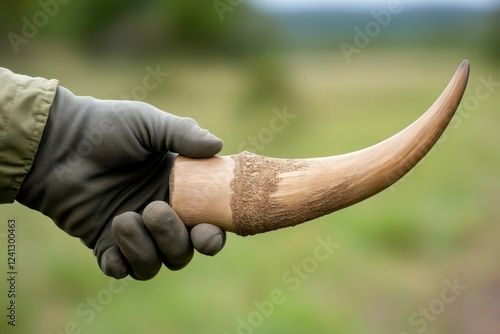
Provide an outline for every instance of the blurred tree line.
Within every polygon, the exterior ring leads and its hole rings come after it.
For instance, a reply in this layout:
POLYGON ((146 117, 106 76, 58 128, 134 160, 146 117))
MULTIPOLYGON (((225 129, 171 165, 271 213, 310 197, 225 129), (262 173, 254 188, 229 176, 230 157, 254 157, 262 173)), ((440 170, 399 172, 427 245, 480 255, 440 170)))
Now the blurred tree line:
POLYGON ((87 0, 83 1, 69 0, 18 0, 2 3, 0 13, 0 26, 4 36, 0 45, 3 52, 13 51, 12 45, 17 43, 20 50, 30 39, 40 35, 66 39, 88 51, 102 55, 140 56, 155 53, 174 51, 180 54, 184 49, 191 52, 202 51, 205 55, 210 53, 239 54, 274 46, 283 36, 279 26, 264 14, 257 11, 241 0, 211 0, 201 1, 191 0, 173 1, 151 0, 87 0), (32 33, 34 29, 39 31, 32 33))
POLYGON ((15 56, 19 54, 23 56, 36 57, 36 45, 53 45, 54 41, 64 48, 77 48, 77 52, 100 58, 124 58, 128 59, 146 57, 167 56, 236 57, 243 60, 242 65, 246 68, 250 85, 248 95, 243 103, 242 110, 271 110, 275 99, 284 104, 289 103, 293 96, 290 90, 286 76, 287 71, 276 57, 266 56, 266 52, 278 49, 287 44, 286 34, 280 23, 272 17, 254 8, 242 0, 186 0, 174 1, 152 0, 87 0, 83 1, 69 0, 16 0, 0 4, 0 25, 3 35, 0 44, 0 54, 15 56), (36 39, 38 44, 34 43, 35 47, 26 45, 36 39), (267 101, 271 106, 260 106, 267 101), (46 43, 48 39, 52 39, 52 43, 46 43))
MULTIPOLYGON (((173 1, 151 0, 87 0, 83 1, 69 0, 17 0, 5 2, 0 5, 0 27, 3 35, 0 41, 0 53, 16 55, 29 42, 42 36, 66 40, 86 51, 101 56, 120 56, 124 57, 147 56, 158 54, 193 54, 244 55, 258 51, 281 49, 290 47, 323 48, 327 45, 335 49, 342 32, 336 29, 340 21, 346 21, 348 37, 352 35, 352 26, 356 17, 338 13, 321 12, 301 26, 302 12, 296 16, 279 16, 263 13, 244 0, 185 0, 173 1), (309 30, 314 23, 320 19, 324 16, 324 21, 332 23, 323 30, 299 40, 292 35, 309 30), (283 20, 291 21, 292 29, 283 24, 283 20), (326 41, 317 38, 322 34, 326 36, 326 41)), ((472 33, 476 45, 469 47, 481 47, 493 59, 500 62, 500 9, 474 17, 474 23, 453 32, 440 30, 441 34, 425 35, 423 43, 430 44, 434 43, 441 44, 443 38, 451 40, 457 45, 467 44, 472 33)), ((404 36, 408 43, 422 47, 422 43, 418 44, 418 36, 404 36)), ((426 23, 420 17, 413 25, 420 27, 426 23)), ((439 15, 452 15, 443 11, 433 19, 439 21, 439 15)), ((391 34, 387 31, 385 35, 389 45, 391 34)), ((363 23, 372 18, 361 17, 363 23)), ((428 14, 423 19, 431 19, 428 14)), ((462 13, 465 19, 470 16, 462 13)))
POLYGON ((490 34, 488 37, 487 49, 487 53, 494 62, 500 63, 500 8, 498 8, 490 14, 490 19, 488 20, 490 23, 490 34))

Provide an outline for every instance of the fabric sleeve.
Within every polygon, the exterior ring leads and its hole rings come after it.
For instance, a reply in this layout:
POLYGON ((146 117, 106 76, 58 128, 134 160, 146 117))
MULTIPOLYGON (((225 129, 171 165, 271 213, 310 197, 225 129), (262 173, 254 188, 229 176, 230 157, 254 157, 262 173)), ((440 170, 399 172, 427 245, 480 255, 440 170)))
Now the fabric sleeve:
POLYGON ((0 204, 14 202, 22 183, 32 166, 47 120, 51 106, 57 90, 58 81, 19 75, 0 67, 0 204))

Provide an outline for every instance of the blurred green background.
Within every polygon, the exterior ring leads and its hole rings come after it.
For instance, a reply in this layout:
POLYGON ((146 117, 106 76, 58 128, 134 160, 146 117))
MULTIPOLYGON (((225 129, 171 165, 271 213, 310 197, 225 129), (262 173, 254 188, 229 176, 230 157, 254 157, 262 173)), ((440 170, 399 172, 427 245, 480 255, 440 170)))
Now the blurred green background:
POLYGON ((471 61, 470 82, 460 109, 435 149, 407 176, 388 190, 362 203, 297 227, 247 238, 230 235, 224 251, 212 259, 197 255, 189 266, 178 273, 165 270, 148 282, 115 281, 101 274, 92 252, 57 228, 49 219, 18 204, 0 206, 0 274, 7 276, 6 247, 7 219, 17 219, 18 276, 17 327, 6 325, 7 288, 5 278, 0 279, 1 333, 205 333, 364 333, 379 334, 448 333, 500 333, 500 220, 500 133, 498 129, 500 122, 500 11, 498 7, 422 6, 405 3, 397 14, 389 12, 388 2, 360 6, 356 10, 347 8, 282 10, 240 1, 96 1, 19 1, 0 4, 0 65, 19 73, 58 79, 76 94, 118 100, 129 94, 177 115, 192 117, 225 141, 224 156, 249 148, 262 155, 291 158, 333 155, 360 149, 387 138, 418 118, 437 98, 463 59, 471 61), (168 74, 155 89, 139 95, 144 76, 157 67, 168 74), (295 116, 271 137, 262 135, 278 110, 295 116), (320 262, 314 256, 320 238, 341 245, 320 262), (345 55, 340 43, 347 43, 358 51, 345 55), (462 290, 454 291, 448 287, 458 281, 462 290), (260 138, 256 145, 249 144, 250 136, 260 138))

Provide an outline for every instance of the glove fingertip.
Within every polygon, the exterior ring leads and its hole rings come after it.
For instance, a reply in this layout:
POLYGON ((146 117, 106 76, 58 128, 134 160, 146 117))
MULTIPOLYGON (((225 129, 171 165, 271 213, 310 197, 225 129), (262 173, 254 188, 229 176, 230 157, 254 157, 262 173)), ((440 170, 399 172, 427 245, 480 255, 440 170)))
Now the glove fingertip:
POLYGON ((226 233, 218 227, 214 225, 208 224, 199 224, 191 229, 190 238, 193 245, 196 250, 200 253, 209 256, 213 256, 220 252, 224 246, 226 241, 226 233))
POLYGON ((185 145, 181 146, 178 153, 187 157, 194 158, 206 158, 211 157, 215 155, 221 151, 223 147, 223 141, 214 135, 207 132, 207 134, 198 138, 193 138, 191 142, 186 141, 185 145))
POLYGON ((218 153, 222 150, 224 144, 222 140, 214 135, 212 133, 211 135, 213 138, 209 140, 210 145, 211 153, 214 153, 211 155, 214 155, 218 153))
POLYGON ((129 273, 128 264, 127 266, 126 260, 117 245, 116 245, 109 248, 102 254, 99 265, 101 269, 105 275, 119 279, 125 278, 129 273))
POLYGON ((175 152, 187 157, 194 158, 205 158, 213 156, 220 152, 223 146, 223 141, 207 130, 200 127, 196 121, 191 118, 178 118, 175 124, 175 129, 169 137, 167 137, 167 146, 175 152))
POLYGON ((185 226, 170 206, 166 202, 160 201, 156 201, 149 204, 143 211, 143 218, 144 222, 156 244, 158 249, 162 255, 164 264, 171 270, 179 270, 186 266, 192 259, 194 251, 189 236, 188 232, 185 226))

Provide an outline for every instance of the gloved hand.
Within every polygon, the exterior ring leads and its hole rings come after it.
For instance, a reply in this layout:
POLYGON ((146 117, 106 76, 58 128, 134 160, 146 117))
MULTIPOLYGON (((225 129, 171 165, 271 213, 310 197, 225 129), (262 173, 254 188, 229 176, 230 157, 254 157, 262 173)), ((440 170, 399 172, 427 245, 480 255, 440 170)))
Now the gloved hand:
POLYGON ((167 203, 169 198, 169 175, 176 153, 193 158, 210 157, 219 152, 223 145, 222 141, 207 131, 200 128, 194 120, 168 114, 146 103, 131 101, 98 100, 90 97, 75 96, 68 90, 59 85, 32 168, 25 179, 16 200, 21 203, 48 216, 62 229, 70 235, 80 238, 88 247, 93 248, 100 267, 105 274, 120 279, 129 274, 136 279, 145 280, 155 276, 163 263, 172 270, 182 269, 193 257, 193 245, 190 238, 208 246, 197 250, 208 255, 214 255, 225 245, 225 232, 213 225, 201 224, 189 232, 179 218, 167 203))

